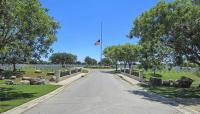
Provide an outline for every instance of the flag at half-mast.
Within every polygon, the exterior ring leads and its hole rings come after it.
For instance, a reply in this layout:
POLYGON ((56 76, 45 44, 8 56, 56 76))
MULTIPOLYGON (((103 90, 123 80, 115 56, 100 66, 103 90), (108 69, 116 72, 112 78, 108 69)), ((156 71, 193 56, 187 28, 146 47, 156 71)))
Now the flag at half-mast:
POLYGON ((97 46, 101 44, 101 40, 99 40, 95 42, 95 46, 97 46))

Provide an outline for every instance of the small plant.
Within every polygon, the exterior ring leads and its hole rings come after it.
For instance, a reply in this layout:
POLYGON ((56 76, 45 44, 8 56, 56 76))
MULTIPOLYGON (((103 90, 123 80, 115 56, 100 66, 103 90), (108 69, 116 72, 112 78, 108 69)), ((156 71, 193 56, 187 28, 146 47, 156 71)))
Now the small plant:
POLYGON ((199 78, 200 76, 200 71, 196 71, 195 73, 199 78))
POLYGON ((82 69, 81 72, 83 73, 87 73, 90 72, 86 69, 82 69))

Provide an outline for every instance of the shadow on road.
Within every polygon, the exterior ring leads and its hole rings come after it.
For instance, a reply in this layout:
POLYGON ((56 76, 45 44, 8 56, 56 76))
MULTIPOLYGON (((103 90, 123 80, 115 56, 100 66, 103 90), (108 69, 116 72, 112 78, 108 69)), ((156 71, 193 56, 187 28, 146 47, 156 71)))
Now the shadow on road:
POLYGON ((159 102, 163 104, 167 104, 172 106, 185 105, 200 105, 200 99, 198 98, 170 98, 162 97, 156 94, 146 91, 142 90, 144 89, 140 89, 138 90, 134 90, 130 91, 130 89, 128 92, 135 95, 143 96, 142 100, 143 99, 148 100, 154 102, 159 102))
POLYGON ((114 74, 115 70, 102 70, 99 72, 105 73, 114 74))

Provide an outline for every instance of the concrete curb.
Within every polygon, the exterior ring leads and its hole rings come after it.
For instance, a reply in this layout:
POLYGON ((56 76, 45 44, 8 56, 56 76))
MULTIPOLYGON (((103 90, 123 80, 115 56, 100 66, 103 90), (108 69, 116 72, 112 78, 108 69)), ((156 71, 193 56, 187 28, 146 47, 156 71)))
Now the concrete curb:
POLYGON ((136 85, 140 83, 140 82, 136 80, 124 75, 125 74, 115 74, 125 81, 133 85, 136 85))
POLYGON ((32 108, 38 104, 56 95, 62 91, 63 91, 65 87, 69 85, 73 82, 79 79, 84 75, 86 75, 86 73, 83 73, 79 74, 75 76, 69 78, 60 82, 57 84, 55 85, 62 85, 61 87, 45 95, 35 99, 19 106, 5 112, 4 112, 0 114, 20 114, 32 108))
MULTIPOLYGON (((197 111, 186 107, 184 105, 180 105, 176 107, 172 107, 179 111, 183 113, 184 114, 200 114, 200 112, 197 111)), ((122 74, 114 74, 118 76, 125 81, 131 84, 132 85, 136 85, 140 83, 142 83, 138 81, 129 77, 122 74)), ((155 95, 165 99, 165 97, 159 95, 151 92, 149 92, 153 95, 155 95)), ((168 103, 179 104, 178 102, 174 101, 170 100, 172 101, 168 101, 170 102, 168 103)))

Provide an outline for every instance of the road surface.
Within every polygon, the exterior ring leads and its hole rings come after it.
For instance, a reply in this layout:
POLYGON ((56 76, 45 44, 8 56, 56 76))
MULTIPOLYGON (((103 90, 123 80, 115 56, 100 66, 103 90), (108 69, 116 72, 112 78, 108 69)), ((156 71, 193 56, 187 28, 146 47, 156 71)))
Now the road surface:
POLYGON ((65 88, 62 92, 51 98, 41 103, 29 110, 23 113, 26 114, 183 114, 178 111, 171 105, 160 100, 152 97, 142 90, 136 86, 134 86, 120 79, 120 78, 105 71, 94 70, 87 76, 73 83, 65 88))

